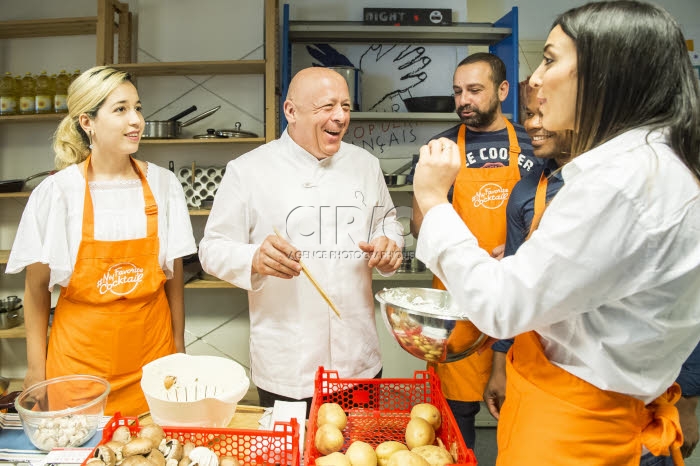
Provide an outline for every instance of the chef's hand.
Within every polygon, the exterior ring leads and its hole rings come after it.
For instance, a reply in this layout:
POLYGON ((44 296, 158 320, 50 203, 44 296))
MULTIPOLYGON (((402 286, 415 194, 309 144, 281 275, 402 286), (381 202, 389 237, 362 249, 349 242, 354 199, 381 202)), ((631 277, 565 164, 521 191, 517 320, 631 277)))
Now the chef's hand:
POLYGON ((401 248, 397 246, 396 242, 385 236, 373 238, 370 243, 362 241, 358 244, 361 250, 369 255, 368 267, 372 268, 376 267, 379 271, 385 274, 391 273, 399 268, 403 259, 401 248))
POLYGON ((698 397, 681 397, 676 404, 679 414, 681 429, 683 434, 684 442, 681 448, 681 453, 684 458, 690 457, 694 450, 700 437, 698 429, 698 420, 696 416, 696 409, 698 397))
POLYGON ((416 166, 413 183, 413 189, 415 198, 421 213, 426 216, 428 212, 434 206, 448 202, 447 195, 455 180, 461 166, 461 159, 458 146, 452 141, 446 138, 441 138, 437 140, 431 140, 428 144, 421 147, 419 160, 416 166))
POLYGON ((506 374, 505 367, 506 353, 495 351, 493 353, 493 362, 490 377, 486 385, 483 395, 484 400, 492 416, 498 420, 500 415, 500 410, 505 400, 506 374))
POLYGON ((252 271, 259 274, 289 279, 299 275, 302 269, 299 260, 301 256, 300 251, 295 248, 287 241, 275 235, 269 235, 255 252, 252 263, 252 271))

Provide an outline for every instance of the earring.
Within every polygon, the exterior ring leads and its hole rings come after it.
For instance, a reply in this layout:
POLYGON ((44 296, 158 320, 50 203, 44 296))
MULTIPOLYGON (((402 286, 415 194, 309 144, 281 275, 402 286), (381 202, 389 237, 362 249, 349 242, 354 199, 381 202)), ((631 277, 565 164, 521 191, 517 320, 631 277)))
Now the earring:
POLYGON ((92 132, 91 130, 88 134, 89 140, 89 149, 93 149, 92 132))

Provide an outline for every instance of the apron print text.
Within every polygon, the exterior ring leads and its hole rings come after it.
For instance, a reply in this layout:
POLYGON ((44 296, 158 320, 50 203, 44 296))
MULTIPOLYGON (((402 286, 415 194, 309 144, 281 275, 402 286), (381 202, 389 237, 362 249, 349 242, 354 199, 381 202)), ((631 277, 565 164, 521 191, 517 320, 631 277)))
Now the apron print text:
POLYGON ((509 198, 510 190, 502 187, 494 183, 487 183, 480 188, 472 198, 472 200, 474 207, 483 207, 489 209, 496 209, 502 206, 509 198))
POLYGON ((139 284, 143 281, 144 276, 144 272, 143 268, 138 267, 130 263, 120 263, 111 266, 103 276, 97 283, 97 286, 100 294, 104 294, 108 292, 121 296, 126 295, 134 291, 139 284))

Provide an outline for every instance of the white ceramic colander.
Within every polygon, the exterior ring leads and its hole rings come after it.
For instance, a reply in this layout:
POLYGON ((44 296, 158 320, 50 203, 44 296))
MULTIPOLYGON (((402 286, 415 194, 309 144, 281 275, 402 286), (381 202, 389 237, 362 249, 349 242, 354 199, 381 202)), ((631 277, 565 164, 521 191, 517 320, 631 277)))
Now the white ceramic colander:
POLYGON ((154 422, 161 425, 174 426, 227 427, 234 415, 237 404, 249 389, 249 380, 243 367, 235 361, 225 358, 213 356, 194 356, 181 353, 176 353, 153 361, 143 367, 141 386, 149 406, 151 416, 154 422), (175 382, 166 384, 166 378, 171 382, 175 382))

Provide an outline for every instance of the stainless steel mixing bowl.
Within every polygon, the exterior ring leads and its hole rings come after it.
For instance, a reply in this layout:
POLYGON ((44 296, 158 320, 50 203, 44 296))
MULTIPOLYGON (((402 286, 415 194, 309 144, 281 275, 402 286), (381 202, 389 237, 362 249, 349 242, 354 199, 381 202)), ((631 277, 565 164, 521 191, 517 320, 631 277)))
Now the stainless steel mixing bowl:
POLYGON ((450 294, 446 291, 429 288, 419 288, 404 287, 381 290, 374 296, 380 304, 383 321, 389 331, 403 349, 412 355, 428 362, 439 363, 453 362, 463 359, 478 350, 488 337, 480 331, 465 317, 450 311, 453 304, 450 294))

